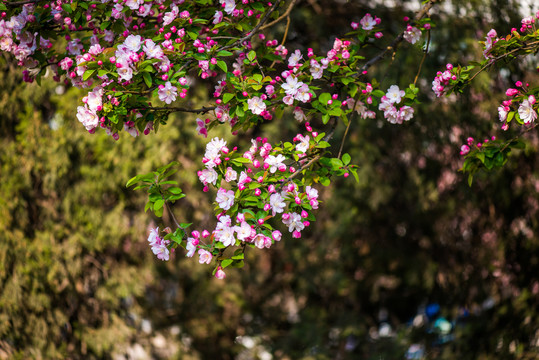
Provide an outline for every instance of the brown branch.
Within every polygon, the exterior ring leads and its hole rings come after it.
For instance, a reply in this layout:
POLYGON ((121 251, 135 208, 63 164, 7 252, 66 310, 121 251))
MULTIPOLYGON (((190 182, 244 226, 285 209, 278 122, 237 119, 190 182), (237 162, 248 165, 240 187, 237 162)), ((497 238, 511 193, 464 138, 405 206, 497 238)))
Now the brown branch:
POLYGON ((413 85, 415 86, 422 69, 422 67, 423 65, 429 50, 430 40, 430 30, 427 30, 427 42, 422 59, 420 63, 418 71, 414 79, 413 85))
POLYGON ((2 2, 4 5, 14 7, 29 4, 37 3, 42 1, 44 2, 46 1, 40 0, 25 0, 23 1, 18 1, 10 2, 2 1, 2 2))
MULTIPOLYGON (((399 45, 404 39, 404 31, 402 31, 384 50, 364 64, 359 70, 359 74, 366 70, 376 63, 381 60, 388 54, 396 51, 399 45)), ((414 18, 414 22, 418 21, 424 17, 436 2, 440 0, 429 0, 425 5, 416 15, 414 18)))
POLYGON ((180 112, 195 113, 199 113, 204 114, 212 110, 216 109, 216 107, 215 106, 211 107, 204 107, 196 109, 185 108, 179 107, 151 107, 151 106, 147 108, 150 110, 161 111, 180 112))
POLYGON ((271 22, 260 27, 260 30, 263 30, 272 26, 284 19, 284 18, 289 17, 289 15, 291 11, 295 4, 296 4, 297 0, 292 0, 287 9, 284 13, 275 20, 271 22))
POLYGON ((218 51, 226 50, 231 48, 235 46, 237 43, 241 44, 250 39, 255 35, 263 24, 267 21, 269 17, 275 10, 279 4, 281 0, 276 0, 275 2, 259 23, 249 32, 244 36, 235 42, 233 43, 220 48, 218 51))
POLYGON ((177 228, 181 228, 180 229, 184 230, 186 229, 182 227, 177 220, 169 205, 167 201, 165 201, 165 204, 168 211, 171 217, 177 228))
POLYGON ((511 55, 516 52, 520 51, 521 50, 528 50, 533 49, 536 47, 531 45, 538 45, 539 41, 535 41, 527 44, 525 44, 521 47, 514 49, 509 52, 492 59, 485 65, 481 67, 481 69, 470 78, 469 78, 468 82, 470 82, 482 72, 487 68, 491 66, 498 61, 511 55))

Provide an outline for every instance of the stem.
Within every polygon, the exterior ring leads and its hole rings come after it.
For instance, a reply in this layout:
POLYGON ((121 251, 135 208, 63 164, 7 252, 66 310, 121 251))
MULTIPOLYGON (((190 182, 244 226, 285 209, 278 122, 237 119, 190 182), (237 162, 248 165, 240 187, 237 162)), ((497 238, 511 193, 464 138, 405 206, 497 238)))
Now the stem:
POLYGON ((260 27, 260 30, 263 30, 272 26, 284 19, 285 17, 289 17, 289 15, 291 11, 295 4, 296 4, 297 0, 292 0, 287 9, 284 13, 275 20, 271 22, 260 27))
POLYGON ((430 40, 430 30, 431 29, 427 30, 427 42, 422 59, 420 63, 418 71, 414 79, 414 83, 413 81, 414 86, 415 86, 419 76, 422 69, 423 64, 425 60, 429 50, 430 40))
POLYGON ((487 68, 491 66, 498 61, 520 50, 530 50, 535 48, 536 47, 531 45, 538 45, 539 41, 535 41, 528 44, 525 44, 521 47, 514 49, 509 52, 499 56, 495 58, 490 61, 485 65, 481 67, 481 69, 470 78, 469 78, 468 82, 470 82, 477 76, 487 68))
POLYGON ((281 0, 276 0, 275 2, 259 23, 249 32, 244 36, 235 42, 231 44, 221 47, 218 51, 226 50, 231 48, 235 46, 237 43, 241 44, 253 37, 258 31, 263 24, 268 20, 269 16, 273 13, 279 4, 281 0))
POLYGON ((179 107, 149 107, 145 109, 147 109, 157 111, 162 111, 179 112, 196 113, 200 113, 204 114, 212 110, 216 109, 215 105, 212 107, 204 107, 196 109, 192 109, 179 107))
POLYGON ((165 204, 168 211, 171 216, 172 219, 176 226, 177 227, 183 230, 185 230, 179 223, 176 218, 170 207, 168 202, 166 201, 165 200, 165 204))
MULTIPOLYGON (((388 53, 395 52, 397 48, 404 38, 404 31, 402 31, 385 49, 366 63, 360 68, 359 73, 365 71, 373 65, 384 58, 388 53)), ((432 7, 439 0, 429 0, 425 5, 415 16, 414 21, 418 21, 424 17, 432 7)))

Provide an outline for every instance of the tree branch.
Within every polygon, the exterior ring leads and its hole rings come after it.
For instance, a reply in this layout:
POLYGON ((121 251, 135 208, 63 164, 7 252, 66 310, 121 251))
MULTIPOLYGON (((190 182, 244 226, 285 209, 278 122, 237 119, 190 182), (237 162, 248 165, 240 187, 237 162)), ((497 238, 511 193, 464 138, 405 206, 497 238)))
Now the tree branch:
MULTIPOLYGON (((384 50, 374 57, 367 62, 360 68, 359 73, 360 74, 365 71, 373 65, 384 58, 388 53, 396 51, 399 45, 404 39, 404 31, 402 31, 384 50)), ((426 3, 424 7, 417 13, 414 19, 414 22, 417 22, 425 16, 435 3, 440 0, 431 0, 426 3)))

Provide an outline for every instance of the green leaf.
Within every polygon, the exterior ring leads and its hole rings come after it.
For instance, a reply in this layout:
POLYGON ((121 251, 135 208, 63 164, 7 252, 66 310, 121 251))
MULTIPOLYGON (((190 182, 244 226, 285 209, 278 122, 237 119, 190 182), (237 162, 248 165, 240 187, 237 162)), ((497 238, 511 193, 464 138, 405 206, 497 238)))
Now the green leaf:
POLYGON ((155 201, 154 206, 154 211, 156 211, 163 208, 164 204, 164 200, 162 199, 158 199, 160 200, 155 201))
POLYGON ((232 56, 233 54, 232 52, 224 50, 222 50, 218 52, 216 56, 221 57, 232 56))
POLYGON ((331 95, 328 93, 322 93, 319 97, 319 99, 318 99, 321 105, 325 106, 327 105, 329 100, 331 100, 331 95))
POLYGON ((320 141, 316 147, 319 148, 326 148, 331 146, 328 142, 324 141, 320 141))
POLYGON ((221 261, 221 266, 223 269, 227 267, 233 263, 235 261, 231 259, 226 259, 221 261))
POLYGON ((181 194, 182 192, 182 190, 180 188, 176 187, 172 187, 168 189, 169 192, 173 194, 181 194))
POLYGON ((224 61, 220 60, 218 62, 217 60, 217 65, 222 71, 226 73, 227 72, 228 72, 227 64, 224 61))
POLYGON ((61 6, 63 10, 70 14, 74 11, 73 10, 70 5, 71 4, 62 4, 61 6))
POLYGON ((344 165, 348 165, 349 164, 351 160, 351 156, 347 153, 345 153, 342 157, 342 161, 344 165))
POLYGON ((234 99, 234 94, 229 93, 225 93, 224 95, 223 93, 223 103, 225 103, 225 104, 229 102, 233 97, 234 99))
POLYGON ((253 50, 252 50, 247 54, 247 58, 248 58, 250 62, 253 62, 256 57, 256 52, 253 50))
POLYGON ((322 177, 321 179, 320 177, 320 183, 324 186, 329 186, 331 181, 330 180, 330 179, 326 177, 322 177))
POLYGON ((139 181, 139 175, 136 176, 132 178, 126 183, 126 187, 130 187, 131 186, 139 181))
POLYGON ((144 81, 148 88, 151 88, 152 84, 152 78, 148 72, 143 72, 142 74, 144 81))
POLYGON ((96 69, 91 69, 93 70, 88 70, 84 72, 83 77, 83 81, 85 81, 89 79, 96 71, 96 69))

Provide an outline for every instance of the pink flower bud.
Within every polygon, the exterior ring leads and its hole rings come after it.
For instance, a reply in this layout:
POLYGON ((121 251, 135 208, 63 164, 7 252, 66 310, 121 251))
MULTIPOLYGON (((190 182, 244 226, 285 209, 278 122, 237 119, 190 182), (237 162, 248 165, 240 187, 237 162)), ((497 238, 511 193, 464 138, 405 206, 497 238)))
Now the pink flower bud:
POLYGON ((258 219, 257 221, 259 225, 263 225, 264 223, 264 219, 258 219))
POLYGON ((239 213, 236 218, 236 219, 238 223, 242 223, 245 222, 245 215, 243 213, 239 213))
POLYGON ((272 238, 276 241, 280 241, 282 236, 281 232, 277 230, 276 230, 272 232, 272 238))
POLYGON ((260 196, 261 195, 261 191, 258 187, 257 189, 255 189, 254 193, 256 196, 260 196))
POLYGON ((269 211, 271 209, 271 205, 269 204, 265 204, 263 208, 264 211, 269 211))
POLYGON ((208 230, 203 230, 202 232, 202 236, 203 238, 207 238, 210 234, 208 230))
POLYGON ((226 276, 225 272, 223 271, 221 267, 219 267, 215 274, 215 276, 216 278, 221 280, 225 278, 226 276))
POLYGON ((298 231, 294 231, 292 236, 294 237, 292 238, 301 238, 301 233, 298 231))
POLYGON ((506 96, 511 97, 509 96, 513 96, 517 94, 518 94, 519 91, 518 90, 513 88, 509 88, 506 92, 506 96))

